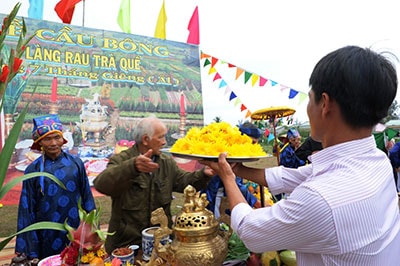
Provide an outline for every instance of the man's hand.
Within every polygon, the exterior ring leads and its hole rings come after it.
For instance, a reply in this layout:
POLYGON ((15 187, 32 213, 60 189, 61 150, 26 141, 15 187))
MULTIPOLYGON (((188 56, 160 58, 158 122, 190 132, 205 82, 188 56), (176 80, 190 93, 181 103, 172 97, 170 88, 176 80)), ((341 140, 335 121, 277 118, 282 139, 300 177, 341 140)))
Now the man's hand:
POLYGON ((204 174, 211 177, 212 176, 216 175, 217 174, 211 167, 207 166, 205 166, 204 169, 204 174))
POLYGON ((207 166, 212 170, 214 174, 218 174, 221 178, 222 179, 226 176, 235 176, 233 172, 232 167, 236 167, 236 164, 229 164, 226 160, 227 154, 222 152, 219 156, 219 158, 218 162, 216 162, 208 160, 201 160, 198 162, 207 166))
POLYGON ((150 173, 153 172, 159 168, 159 167, 158 163, 153 162, 152 158, 153 154, 152 149, 149 149, 145 154, 137 156, 135 160, 135 168, 140 172, 146 173, 150 173))

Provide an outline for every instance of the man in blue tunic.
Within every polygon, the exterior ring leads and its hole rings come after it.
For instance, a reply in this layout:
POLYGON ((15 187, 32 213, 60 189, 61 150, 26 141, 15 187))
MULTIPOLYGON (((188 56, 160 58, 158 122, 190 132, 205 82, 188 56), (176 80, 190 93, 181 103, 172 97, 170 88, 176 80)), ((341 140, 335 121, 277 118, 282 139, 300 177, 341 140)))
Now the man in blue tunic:
POLYGON ((296 154, 295 151, 300 147, 301 143, 301 137, 299 133, 296 129, 292 128, 288 130, 286 138, 286 142, 280 151, 280 165, 291 168, 297 168, 301 166, 305 165, 305 161, 301 160, 296 154))
MULTIPOLYGON (((63 151, 62 146, 67 142, 63 136, 62 129, 62 125, 57 115, 47 115, 39 117, 33 119, 34 127, 32 133, 32 137, 34 141, 31 149, 41 151, 42 155, 29 165, 25 171, 25 174, 36 172, 47 172, 52 174, 62 181, 66 188, 65 190, 49 179, 42 176, 29 179, 23 182, 18 212, 18 220, 17 231, 21 230, 28 226, 37 222, 46 221, 61 223, 67 222, 71 227, 78 228, 80 221, 78 211, 78 201, 81 200, 82 208, 89 212, 95 208, 95 204, 84 165, 81 159, 63 151)), ((36 258, 41 259, 52 255, 59 254, 66 246, 69 242, 66 231, 48 230, 42 230, 32 231, 21 234, 17 237, 15 251, 18 255, 24 253, 30 259, 36 258)))

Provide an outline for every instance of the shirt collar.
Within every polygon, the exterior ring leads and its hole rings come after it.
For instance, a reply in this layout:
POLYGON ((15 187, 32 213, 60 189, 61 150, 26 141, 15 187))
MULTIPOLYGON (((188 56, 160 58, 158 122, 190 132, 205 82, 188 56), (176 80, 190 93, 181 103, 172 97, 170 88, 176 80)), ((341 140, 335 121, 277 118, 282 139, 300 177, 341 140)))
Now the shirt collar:
POLYGON ((347 158, 357 156, 361 154, 365 154, 371 151, 376 149, 376 144, 375 139, 371 134, 371 136, 364 138, 350 141, 334 145, 327 148, 324 148, 320 151, 311 155, 311 159, 313 167, 313 173, 318 172, 331 164, 335 161, 343 157, 347 158))

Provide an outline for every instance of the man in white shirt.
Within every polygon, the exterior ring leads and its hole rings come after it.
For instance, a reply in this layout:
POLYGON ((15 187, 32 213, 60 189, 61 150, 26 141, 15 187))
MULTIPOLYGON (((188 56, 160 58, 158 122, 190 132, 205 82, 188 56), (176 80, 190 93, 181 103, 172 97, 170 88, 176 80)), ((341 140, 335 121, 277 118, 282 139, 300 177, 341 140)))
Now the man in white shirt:
POLYGON ((385 153, 379 150, 376 146, 372 131, 375 124, 385 117, 397 91, 397 77, 395 68, 388 58, 371 50, 353 46, 347 46, 330 53, 321 59, 314 68, 310 78, 309 102, 307 108, 312 138, 322 143, 323 150, 310 156, 313 163, 296 169, 285 168, 281 166, 267 169, 251 169, 239 164, 228 164, 224 153, 220 155, 219 162, 201 161, 217 171, 223 181, 232 211, 231 218, 231 225, 233 229, 251 251, 260 253, 265 251, 287 249, 296 251, 297 265, 301 266, 326 265, 400 265, 400 221, 398 201, 391 164, 385 153), (268 187, 273 194, 286 193, 290 194, 287 199, 282 200, 270 207, 251 209, 236 186, 235 179, 236 175, 246 178, 268 187))

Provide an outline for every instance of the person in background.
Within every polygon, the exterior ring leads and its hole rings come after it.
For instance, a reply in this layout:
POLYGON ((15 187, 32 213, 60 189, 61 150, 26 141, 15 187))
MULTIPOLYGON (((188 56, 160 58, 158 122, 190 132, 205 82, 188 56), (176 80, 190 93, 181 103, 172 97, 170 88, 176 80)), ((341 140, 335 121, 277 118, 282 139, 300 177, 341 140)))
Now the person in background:
MULTIPOLYGON (((209 210, 213 212, 216 219, 220 218, 220 208, 222 199, 226 196, 224 187, 222 182, 219 176, 215 175, 208 184, 206 189, 201 190, 201 193, 206 193, 209 204, 205 207, 209 210)), ((257 208, 261 207, 261 203, 256 196, 252 194, 244 183, 242 178, 236 176, 236 181, 239 188, 245 198, 250 206, 257 208)), ((248 135, 252 140, 253 144, 258 143, 261 133, 257 126, 247 121, 239 126, 239 131, 243 134, 248 135)), ((229 214, 229 210, 226 210, 227 214, 229 214)))
POLYGON ((279 165, 283 165, 283 166, 292 168, 296 168, 300 166, 305 165, 305 161, 300 159, 296 154, 295 151, 300 147, 301 143, 301 137, 299 133, 296 129, 292 128, 288 130, 285 143, 281 149, 280 148, 279 157, 279 165))
POLYGON ((311 136, 309 136, 300 146, 298 149, 296 149, 295 153, 298 158, 303 161, 307 164, 311 163, 310 159, 309 161, 309 156, 321 150, 322 150, 322 146, 321 142, 313 140, 311 136))
POLYGON ((386 149, 388 150, 388 156, 390 160, 393 170, 394 178, 397 191, 400 192, 399 178, 400 166, 400 142, 398 142, 394 144, 393 143, 392 141, 388 141, 389 145, 386 145, 386 149))
MULTIPOLYGON (((300 147, 301 143, 301 136, 297 130, 293 128, 288 130, 286 137, 280 138, 282 141, 282 145, 284 145, 280 148, 279 157, 279 165, 281 165, 290 168, 297 168, 301 166, 305 165, 305 161, 300 159, 296 154, 296 150, 300 147)), ((274 195, 275 199, 278 201, 285 197, 284 193, 274 195)))
POLYGON ((178 166, 172 156, 161 152, 166 142, 167 127, 160 119, 151 116, 141 120, 135 128, 133 135, 135 143, 132 147, 112 156, 109 161, 107 168, 94 179, 94 187, 100 192, 111 197, 112 201, 111 217, 109 223, 108 233, 116 233, 107 237, 105 244, 106 251, 110 254, 116 248, 128 246, 133 244, 141 246, 142 240, 142 230, 153 225, 150 220, 152 211, 162 207, 169 220, 169 227, 172 226, 171 208, 172 192, 182 193, 189 184, 195 187, 197 191, 206 187, 208 182, 215 173, 212 169, 203 166, 202 169, 192 172, 185 171, 178 166))
MULTIPOLYGON (((46 172, 52 174, 56 177, 65 185, 66 189, 61 188, 55 183, 49 179, 42 176, 36 177, 23 181, 22 188, 18 210, 17 227, 17 232, 37 222, 48 221, 64 224, 66 221, 71 227, 78 228, 80 221, 78 209, 78 202, 81 201, 81 206, 88 212, 96 208, 95 202, 93 197, 84 165, 81 159, 62 150, 63 145, 68 142, 63 136, 62 129, 62 125, 57 115, 47 115, 38 117, 33 119, 33 126, 32 137, 34 141, 30 149, 41 151, 43 154, 30 164, 25 170, 25 174, 36 172, 46 172)), ((17 236, 15 250, 17 254, 24 254, 30 259, 42 259, 52 255, 60 254, 69 242, 66 231, 62 231, 45 229, 23 233, 17 236)))
POLYGON ((311 137, 322 143, 323 149, 311 156, 312 163, 295 169, 281 166, 264 169, 247 168, 242 163, 230 164, 226 161, 226 154, 221 152, 218 162, 200 161, 206 165, 211 166, 220 176, 226 190, 231 210, 231 226, 250 251, 258 253, 273 250, 289 249, 295 251, 298 266, 322 265, 350 265, 354 266, 375 265, 399 265, 400 235, 400 217, 397 194, 394 183, 392 168, 387 155, 377 148, 372 132, 375 125, 385 117, 396 95, 398 85, 397 74, 394 63, 388 59, 389 54, 379 54, 368 48, 362 48, 355 46, 346 46, 324 56, 316 65, 310 77, 309 100, 307 110, 311 128, 311 137), (271 193, 290 193, 288 197, 269 207, 254 209, 249 206, 236 185, 236 175, 253 180, 268 187, 271 193))

